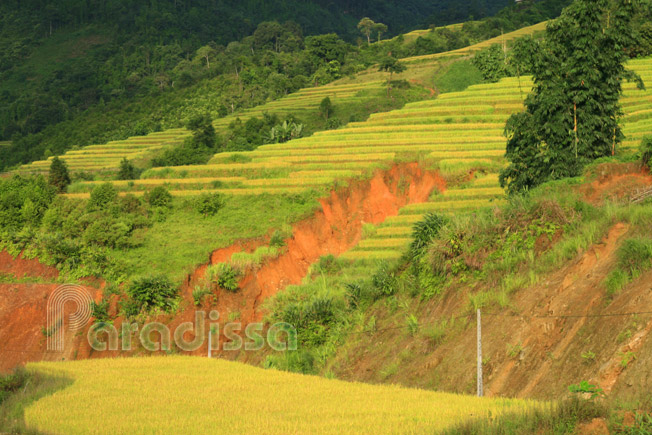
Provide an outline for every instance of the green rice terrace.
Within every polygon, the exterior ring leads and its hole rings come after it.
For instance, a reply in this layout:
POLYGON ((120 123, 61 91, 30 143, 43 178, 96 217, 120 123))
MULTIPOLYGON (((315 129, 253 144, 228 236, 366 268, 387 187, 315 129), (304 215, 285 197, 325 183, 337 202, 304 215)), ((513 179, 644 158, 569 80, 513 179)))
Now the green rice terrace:
MULTIPOLYGON (((41 63, 37 56, 60 38, 74 49, 69 60, 81 71, 104 64, 95 85, 65 86, 46 106, 51 112, 33 110, 39 100, 22 99, 2 113, 0 152, 6 171, 0 177, 0 433, 160 432, 377 433, 526 434, 651 433, 650 353, 652 326, 652 38, 652 4, 585 0, 514 1, 495 16, 442 21, 443 8, 421 23, 429 30, 391 29, 333 1, 330 7, 351 15, 356 40, 312 33, 297 23, 251 20, 251 36, 221 35, 224 43, 141 29, 141 39, 123 39, 108 27, 96 35, 83 8, 67 10, 68 25, 81 34, 58 34, 59 17, 21 21, 48 35, 15 43, 0 26, 0 72, 0 78, 37 80, 15 66, 41 63), (77 91, 74 111, 56 114, 57 105, 77 91), (87 317, 73 330, 78 313, 69 312, 73 301, 87 317), (210 381, 214 392, 185 402, 210 381), (364 404, 365 391, 378 399, 364 404), (345 401, 333 405, 333 391, 345 401)), ((191 17, 223 6, 163 0, 147 14, 191 17)), ((42 77, 44 89, 64 74, 54 70, 42 77)))

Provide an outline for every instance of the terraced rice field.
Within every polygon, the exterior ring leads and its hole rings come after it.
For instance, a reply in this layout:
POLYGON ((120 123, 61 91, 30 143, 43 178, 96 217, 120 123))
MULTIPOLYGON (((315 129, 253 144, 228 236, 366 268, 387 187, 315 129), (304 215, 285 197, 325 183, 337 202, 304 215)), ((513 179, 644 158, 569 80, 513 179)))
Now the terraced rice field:
POLYGON ((405 62, 415 62, 425 60, 439 59, 447 57, 464 55, 468 55, 480 50, 487 48, 494 44, 500 44, 507 43, 515 39, 523 36, 545 31, 548 22, 542 22, 531 26, 525 27, 516 31, 512 32, 466 47, 457 50, 453 50, 448 52, 428 55, 418 56, 404 59, 405 62))
POLYGON ((359 96, 360 92, 378 90, 384 88, 384 83, 380 81, 371 81, 363 84, 345 84, 341 85, 331 84, 324 86, 310 88, 306 88, 282 98, 269 103, 242 111, 217 120, 213 123, 217 130, 224 130, 232 122, 239 118, 244 122, 253 117, 261 117, 265 113, 276 114, 282 117, 283 115, 294 114, 300 117, 301 113, 309 110, 313 111, 318 110, 320 103, 326 97, 330 97, 332 104, 337 104, 350 103, 364 100, 364 97, 359 96))
POLYGON ((435 192, 429 202, 408 205, 400 210, 398 216, 390 217, 372 231, 370 236, 366 237, 353 249, 343 254, 341 258, 352 260, 370 261, 381 260, 397 260, 402 256, 411 241, 412 230, 415 223, 423 219, 425 214, 433 212, 447 214, 463 213, 489 207, 495 207, 505 203, 505 193, 498 185, 498 174, 493 174, 479 176, 463 187, 448 189, 442 194, 435 192))
MULTIPOLYGON (((182 142, 190 133, 184 129, 173 129, 162 132, 152 133, 146 136, 140 136, 132 137, 122 141, 114 141, 101 145, 92 145, 76 150, 69 151, 60 157, 72 172, 117 172, 120 162, 124 158, 131 160, 147 159, 153 153, 166 147, 176 145, 182 142)), ((52 158, 45 160, 32 162, 19 168, 16 173, 47 173, 51 164, 52 158)))
MULTIPOLYGON (((155 133, 145 136, 132 137, 122 141, 115 141, 100 145, 92 145, 68 152, 59 157, 66 162, 70 170, 74 172, 105 172, 110 174, 116 172, 122 159, 137 160, 151 158, 154 152, 159 151, 168 146, 179 144, 190 135, 189 131, 182 128, 155 133)), ((215 120, 213 124, 218 131, 226 129, 230 123, 239 118, 244 122, 253 117, 260 117, 265 113, 277 114, 281 116, 291 114, 299 115, 305 111, 317 111, 323 98, 329 97, 334 104, 344 104, 365 99, 359 96, 360 92, 378 90, 382 90, 384 85, 379 81, 353 85, 330 85, 313 88, 306 88, 280 99, 215 120)), ((51 158, 23 166, 15 172, 24 174, 31 173, 46 173, 51 163, 51 158)))
POLYGON ((273 370, 266 370, 245 364, 209 358, 169 356, 164 357, 97 359, 68 362, 43 362, 29 365, 27 369, 68 378, 74 381, 66 387, 31 403, 26 409, 24 415, 26 426, 43 433, 162 433, 259 433, 274 434, 303 433, 436 433, 468 418, 495 418, 505 413, 516 413, 534 409, 548 409, 545 403, 517 399, 483 398, 406 388, 395 385, 374 385, 340 381, 273 370))
MULTIPOLYGON (((319 132, 312 136, 281 144, 265 145, 250 153, 219 153, 206 165, 154 169, 147 172, 142 180, 114 183, 121 191, 141 194, 156 185, 165 185, 176 195, 190 196, 206 192, 217 192, 236 195, 259 194, 295 193, 310 189, 327 189, 338 180, 361 176, 371 169, 391 163, 395 159, 426 159, 445 173, 461 172, 478 169, 494 171, 502 165, 506 140, 503 134, 504 125, 510 114, 523 109, 522 101, 533 85, 529 77, 503 79, 497 83, 472 86, 462 92, 443 94, 436 99, 407 104, 403 109, 372 115, 366 122, 352 123, 341 129, 319 132), (246 163, 228 163, 241 161, 243 157, 246 163)), ((622 146, 627 150, 637 147, 642 137, 652 131, 652 92, 637 90, 634 84, 626 84, 623 100, 625 141, 622 146)), ((468 192, 447 191, 445 198, 455 199, 455 205, 433 200, 432 204, 419 209, 425 211, 452 209, 463 210, 486 205, 490 195, 499 195, 497 180, 477 193, 480 198, 468 198, 468 192)), ((630 67, 640 74, 646 83, 652 83, 652 59, 631 61, 630 67)), ((86 182, 73 186, 71 197, 86 198, 97 182, 86 182)), ((403 212, 397 219, 406 224, 414 223, 421 215, 403 212)), ((308 94, 324 95, 321 87, 302 91, 308 94)))

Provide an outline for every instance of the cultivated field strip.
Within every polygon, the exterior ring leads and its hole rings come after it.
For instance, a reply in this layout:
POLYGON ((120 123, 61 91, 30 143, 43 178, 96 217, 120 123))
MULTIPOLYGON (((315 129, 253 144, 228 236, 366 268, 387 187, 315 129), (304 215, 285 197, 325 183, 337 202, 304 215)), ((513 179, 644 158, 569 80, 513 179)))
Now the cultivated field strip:
POLYGON ((429 202, 407 205, 401 209, 398 216, 391 217, 381 224, 358 244, 355 248, 343 254, 341 258, 358 261, 389 260, 397 260, 410 244, 414 224, 422 219, 426 213, 433 213, 450 214, 476 211, 481 208, 498 206, 505 202, 505 194, 503 189, 499 187, 497 174, 479 175, 464 186, 447 190, 443 193, 433 192, 429 202))
MULTIPOLYGON (((352 123, 340 129, 319 132, 310 137, 295 140, 282 144, 265 145, 252 152, 219 153, 206 165, 160 168, 147 171, 139 181, 114 183, 121 192, 139 194, 161 184, 179 195, 190 196, 210 191, 236 195, 292 193, 334 185, 338 180, 359 177, 376 167, 384 165, 403 155, 425 158, 448 173, 486 167, 498 168, 502 164, 505 145, 504 124, 511 114, 523 109, 522 100, 532 88, 531 77, 503 79, 497 83, 475 85, 462 92, 443 94, 436 99, 409 104, 399 110, 371 115, 368 121, 352 123)), ((457 212, 492 205, 501 194, 496 175, 491 174, 475 181, 473 188, 451 189, 444 195, 435 195, 427 205, 411 206, 401 211, 400 215, 389 222, 391 227, 404 224, 410 225, 426 212, 453 210, 457 212)), ((141 138, 90 147, 70 152, 68 162, 72 168, 82 170, 101 170, 118 163, 122 152, 128 150, 139 156, 156 146, 152 137, 172 140, 176 136, 163 132, 141 138)), ((639 90, 632 84, 626 84, 624 103, 624 132, 627 136, 622 148, 636 148, 641 138, 652 130, 652 93, 648 90, 639 90)), ((379 84, 368 83, 363 85, 353 84, 307 89, 275 102, 287 102, 290 108, 292 100, 319 99, 328 94, 356 92, 379 84)), ((630 61, 630 67, 647 81, 652 82, 652 59, 630 61)), ((99 182, 82 182, 72 186, 71 197, 84 198, 99 182)), ((33 167, 46 170, 50 162, 34 162, 33 167)))

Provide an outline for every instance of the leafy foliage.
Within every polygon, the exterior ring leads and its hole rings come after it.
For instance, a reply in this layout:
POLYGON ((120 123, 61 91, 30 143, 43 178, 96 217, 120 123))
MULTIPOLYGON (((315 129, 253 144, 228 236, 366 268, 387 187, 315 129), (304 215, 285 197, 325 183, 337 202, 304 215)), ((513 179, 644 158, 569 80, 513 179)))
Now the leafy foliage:
POLYGON ((139 172, 132 162, 127 159, 128 158, 124 158, 120 163, 120 165, 117 177, 118 180, 136 180, 139 176, 139 172))
POLYGON ((506 56, 499 44, 494 44, 488 49, 482 51, 475 55, 472 61, 473 65, 477 67, 481 72, 485 80, 489 82, 496 82, 501 78, 509 76, 506 63, 506 56))
POLYGON ((91 210, 99 209, 100 210, 104 210, 108 208, 115 201, 118 196, 118 192, 115 186, 111 182, 101 183, 98 187, 97 185, 91 192, 90 197, 88 204, 88 209, 91 210))
POLYGON ((9 179, 0 181, 0 231, 4 238, 20 233, 21 229, 26 226, 38 227, 42 219, 55 197, 55 189, 45 181, 44 177, 26 178, 15 176, 9 179))
POLYGON ((49 172, 49 183, 56 188, 58 192, 65 192, 67 187, 71 182, 71 180, 66 163, 58 158, 59 157, 54 157, 51 164, 49 172))
POLYGON ((438 234, 440 230, 448 221, 448 220, 445 216, 433 213, 429 213, 424 216, 422 221, 417 222, 414 226, 412 236, 413 239, 410 246, 410 255, 414 258, 423 253, 424 251, 438 234))
POLYGON ((172 202, 173 197, 172 196, 165 186, 158 186, 146 193, 146 200, 151 206, 165 208, 170 206, 172 202))
POLYGON ((178 303, 178 290, 166 276, 162 275, 157 275, 153 276, 145 277, 136 280, 129 286, 126 292, 129 298, 123 305, 125 315, 132 317, 140 313, 149 313, 156 309, 162 310, 166 312, 170 312, 174 310, 178 303))
POLYGON ((221 263, 210 267, 208 274, 209 279, 216 283, 219 287, 230 292, 237 292, 239 289, 239 274, 232 265, 225 263, 221 263))
POLYGON ((505 128, 508 138, 507 157, 511 164, 500 174, 500 182, 512 192, 529 189, 549 179, 557 179, 579 175, 584 165, 597 158, 613 154, 624 136, 617 122, 622 113, 619 101, 623 79, 636 79, 642 87, 641 79, 624 68, 627 54, 622 48, 633 45, 631 21, 635 11, 633 3, 625 0, 617 1, 613 10, 607 0, 594 1, 578 0, 565 9, 561 17, 548 25, 542 49, 534 67, 535 88, 526 101, 527 111, 510 116, 505 128))
POLYGON ((223 196, 218 193, 204 193, 198 197, 195 201, 195 207, 197 211, 201 214, 205 216, 215 216, 224 205, 224 200, 223 196))

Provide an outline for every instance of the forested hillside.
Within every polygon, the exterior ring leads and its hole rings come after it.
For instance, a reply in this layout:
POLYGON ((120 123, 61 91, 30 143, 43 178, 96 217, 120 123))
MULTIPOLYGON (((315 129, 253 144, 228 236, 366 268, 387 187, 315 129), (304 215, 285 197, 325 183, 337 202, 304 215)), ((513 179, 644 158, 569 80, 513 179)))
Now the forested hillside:
POLYGON ((471 23, 454 31, 445 29, 405 43, 399 38, 390 42, 367 44, 367 37, 356 28, 361 16, 383 22, 373 30, 373 41, 386 38, 406 29, 449 23, 493 13, 505 4, 504 0, 476 1, 461 9, 450 0, 399 2, 395 1, 359 2, 266 2, 244 1, 234 5, 223 2, 167 0, 155 2, 70 0, 63 2, 32 1, 5 1, 0 4, 0 140, 12 140, 12 146, 0 148, 0 169, 61 153, 73 146, 116 140, 165 128, 182 126, 195 113, 210 113, 214 118, 274 99, 305 86, 325 83, 369 67, 390 52, 397 57, 441 52, 462 47, 557 15, 567 0, 548 0, 513 5, 491 18, 471 23))

